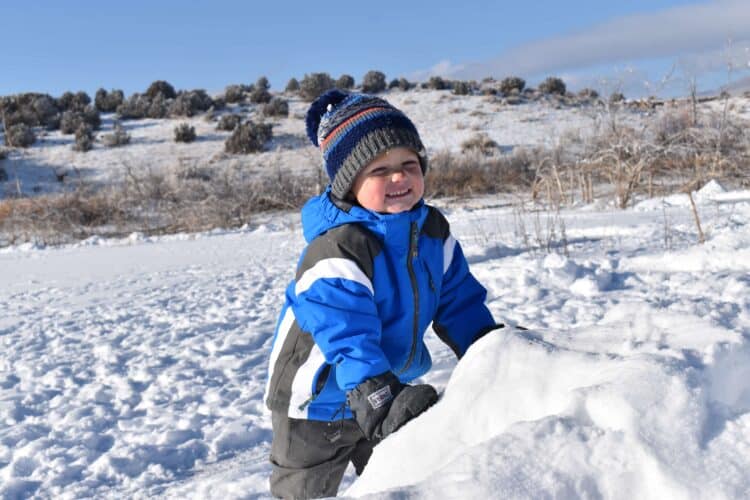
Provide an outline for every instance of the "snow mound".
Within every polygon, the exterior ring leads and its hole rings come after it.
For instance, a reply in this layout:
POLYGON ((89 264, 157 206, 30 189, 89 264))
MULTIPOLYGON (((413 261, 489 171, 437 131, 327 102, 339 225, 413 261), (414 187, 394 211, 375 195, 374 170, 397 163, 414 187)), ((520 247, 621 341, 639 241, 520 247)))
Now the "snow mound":
POLYGON ((630 356, 587 352, 559 347, 530 332, 510 330, 487 336, 477 343, 458 364, 439 404, 378 446, 364 474, 345 493, 352 496, 378 493, 377 498, 708 498, 739 497, 750 488, 750 432, 750 346, 746 343, 719 343, 685 358, 638 352, 630 356))

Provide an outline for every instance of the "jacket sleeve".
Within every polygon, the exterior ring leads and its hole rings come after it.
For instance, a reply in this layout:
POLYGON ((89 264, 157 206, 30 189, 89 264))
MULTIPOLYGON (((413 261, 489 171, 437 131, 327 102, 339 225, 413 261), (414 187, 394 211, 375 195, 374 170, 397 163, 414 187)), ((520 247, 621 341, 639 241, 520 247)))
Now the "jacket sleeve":
POLYGON ((441 290, 437 312, 433 322, 433 328, 439 337, 461 358, 472 343, 491 330, 503 327, 496 323, 485 304, 486 290, 471 273, 467 262, 459 243, 449 234, 444 243, 444 271, 441 290))
POLYGON ((302 330, 310 333, 328 363, 335 365, 336 380, 341 389, 349 390, 368 378, 381 374, 391 369, 390 364, 380 346, 381 334, 381 323, 375 303, 371 278, 371 252, 360 245, 354 249, 341 247, 340 243, 327 238, 323 238, 310 244, 297 274, 292 305, 295 316, 302 330))

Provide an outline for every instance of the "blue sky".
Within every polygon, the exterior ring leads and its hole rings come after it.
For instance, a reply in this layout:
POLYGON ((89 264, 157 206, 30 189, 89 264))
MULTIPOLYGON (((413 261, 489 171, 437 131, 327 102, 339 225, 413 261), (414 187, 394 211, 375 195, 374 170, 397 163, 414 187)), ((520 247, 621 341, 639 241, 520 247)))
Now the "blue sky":
POLYGON ((548 75, 562 76, 571 88, 590 86, 608 91, 620 87, 633 93, 666 93, 659 83, 666 74, 673 93, 686 88, 685 79, 695 75, 703 87, 715 87, 728 81, 727 62, 732 63, 732 80, 746 76, 750 57, 750 0, 682 1, 678 0, 584 1, 538 1, 516 2, 412 0, 297 2, 267 0, 259 2, 218 0, 208 1, 29 1, 3 0, 0 4, 0 48, 0 96, 30 90, 58 95, 67 90, 123 89, 126 94, 144 90, 153 80, 164 79, 181 89, 202 88, 215 93, 231 83, 251 83, 264 74, 275 89, 282 89, 291 77, 301 78, 307 73, 325 71, 334 77, 350 73, 358 82, 369 69, 382 70, 389 79, 402 76, 416 80, 435 74, 451 78, 501 78, 515 73, 533 84, 548 75))

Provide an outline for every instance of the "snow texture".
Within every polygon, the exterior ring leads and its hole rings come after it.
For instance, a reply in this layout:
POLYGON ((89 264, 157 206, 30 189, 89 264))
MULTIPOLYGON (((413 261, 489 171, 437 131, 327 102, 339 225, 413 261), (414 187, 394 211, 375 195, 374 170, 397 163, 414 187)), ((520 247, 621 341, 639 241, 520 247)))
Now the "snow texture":
MULTIPOLYGON (((478 278, 489 288, 489 305, 496 317, 532 328, 527 332, 508 328, 483 338, 457 366, 448 348, 429 336, 436 367, 424 380, 445 391, 439 404, 381 444, 360 479, 348 472, 343 495, 379 498, 744 498, 750 490, 750 280, 748 276, 750 192, 713 193, 699 199, 709 241, 697 246, 688 208, 665 201, 627 211, 596 210, 589 207, 564 211, 568 256, 523 248, 513 221, 517 214, 507 207, 443 206, 478 278), (664 249, 664 210, 672 217, 671 249, 664 249)), ((44 497, 67 498, 91 497, 250 498, 267 496, 268 453, 271 436, 269 416, 261 401, 269 346, 283 292, 303 244, 297 216, 270 217, 266 224, 240 230, 146 238, 136 234, 122 240, 96 239, 58 248, 14 247, 0 251, 0 344, 0 490, 4 498, 44 497)))
MULTIPOLYGON (((443 396, 437 405, 380 444, 361 478, 348 471, 339 494, 354 498, 662 498, 747 499, 750 486, 750 191, 728 191, 712 182, 694 195, 708 241, 698 246, 689 200, 685 195, 638 201, 633 209, 615 210, 605 203, 569 208, 557 215, 517 209, 508 198, 489 197, 465 201, 439 201, 479 280, 488 288, 488 305, 498 320, 529 327, 529 332, 508 328, 493 333, 471 348, 460 364, 432 333, 427 337, 435 368, 421 381, 434 384, 443 396), (557 225, 554 238, 536 238, 557 225)), ((298 214, 282 213, 257 218, 254 225, 237 230, 155 237, 134 234, 122 240, 95 238, 52 249, 29 243, 0 250, 0 498, 268 498, 270 417, 262 402, 270 344, 283 295, 303 245, 298 214)), ((137 161, 168 161, 150 149, 164 124, 145 120, 129 124, 135 143, 124 150, 137 161)), ((436 149, 458 145, 455 125, 427 127, 429 107, 409 109, 408 92, 396 104, 404 107, 436 149)), ((548 134, 506 127, 494 138, 502 144, 540 142, 548 134)), ((62 149, 33 148, 25 155, 35 165, 58 162, 62 149)), ((531 107, 527 117, 566 125, 555 111, 531 107)), ((173 154, 205 155, 211 138, 173 154)), ((98 161, 106 157, 65 153, 73 161, 98 161)), ((488 127, 489 115, 473 114, 475 128, 488 127)), ((425 93, 443 106, 438 93, 425 93)))

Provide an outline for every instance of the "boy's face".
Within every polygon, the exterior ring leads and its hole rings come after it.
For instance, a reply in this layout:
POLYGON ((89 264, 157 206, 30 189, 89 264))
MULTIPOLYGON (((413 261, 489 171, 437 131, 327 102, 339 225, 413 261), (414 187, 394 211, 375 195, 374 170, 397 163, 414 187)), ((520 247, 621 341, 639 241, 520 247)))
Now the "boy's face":
POLYGON ((379 155, 368 164, 358 175, 355 179, 352 188, 352 193, 360 205, 365 208, 376 212, 393 214, 410 210, 422 197, 424 193, 424 181, 419 160, 417 154, 410 149, 403 147, 397 147, 379 155))

